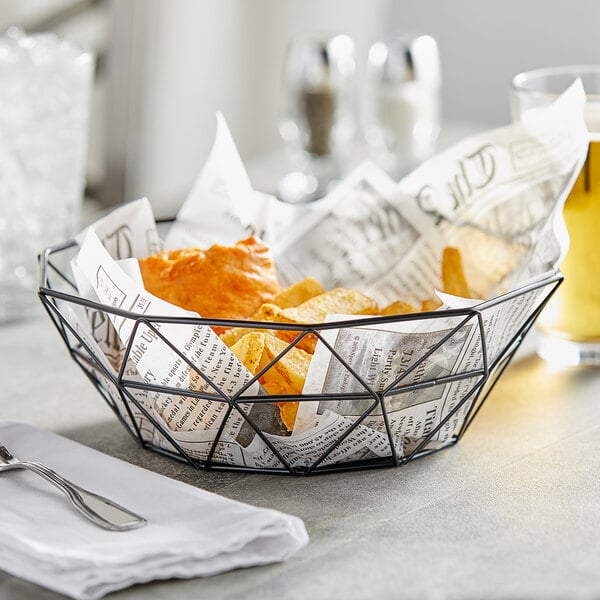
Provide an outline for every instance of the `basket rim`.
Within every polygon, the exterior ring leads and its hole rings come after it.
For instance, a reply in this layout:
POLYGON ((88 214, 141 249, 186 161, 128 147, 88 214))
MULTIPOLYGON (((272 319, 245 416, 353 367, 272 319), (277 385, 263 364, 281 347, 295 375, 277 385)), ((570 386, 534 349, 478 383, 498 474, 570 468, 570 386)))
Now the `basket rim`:
MULTIPOLYGON (((469 307, 419 312, 384 316, 376 315, 332 321, 300 324, 269 321, 269 326, 274 329, 309 332, 315 330, 326 330, 352 326, 358 327, 408 321, 435 319, 442 317, 475 317, 483 311, 512 298, 563 280, 565 275, 559 270, 542 275, 514 289, 469 307)), ((259 326, 264 328, 264 322, 247 319, 231 319, 179 316, 175 317, 158 314, 140 314, 132 311, 121 309, 83 298, 76 294, 55 290, 45 284, 49 267, 53 268, 74 287, 62 272, 51 264, 50 256, 79 245, 75 238, 67 241, 47 247, 38 256, 40 271, 38 294, 68 301, 89 308, 103 311, 136 321, 151 321, 159 323, 170 323, 204 325, 228 328, 238 327, 249 328, 259 326)), ((162 222, 167 222, 173 219, 167 219, 162 222)))

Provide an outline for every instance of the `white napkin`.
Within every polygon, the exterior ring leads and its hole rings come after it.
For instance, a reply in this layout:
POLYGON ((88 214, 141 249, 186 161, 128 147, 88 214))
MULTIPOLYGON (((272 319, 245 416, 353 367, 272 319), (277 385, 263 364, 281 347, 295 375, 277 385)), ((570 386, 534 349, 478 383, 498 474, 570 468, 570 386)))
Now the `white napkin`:
POLYGON ((0 474, 0 569, 77 599, 97 599, 112 591, 150 580, 207 576, 228 570, 286 560, 309 541, 303 522, 299 518, 268 509, 249 506, 168 478, 105 455, 60 436, 18 422, 0 421, 0 441, 18 458, 40 461, 80 486, 108 497, 147 519, 149 524, 143 528, 125 532, 106 531, 89 522, 76 511, 62 492, 35 474, 25 471, 14 471, 0 474))

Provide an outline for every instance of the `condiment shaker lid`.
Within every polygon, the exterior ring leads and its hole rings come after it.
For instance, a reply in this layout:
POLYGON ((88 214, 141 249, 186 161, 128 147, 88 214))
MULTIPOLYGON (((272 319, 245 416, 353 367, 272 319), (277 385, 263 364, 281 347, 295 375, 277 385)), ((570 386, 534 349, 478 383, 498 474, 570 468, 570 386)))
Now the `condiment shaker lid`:
POLYGON ((369 58, 370 71, 383 82, 394 84, 398 84, 410 81, 418 81, 434 89, 439 89, 441 85, 441 72, 439 52, 437 43, 431 35, 419 35, 417 36, 395 36, 375 43, 370 47, 369 58))

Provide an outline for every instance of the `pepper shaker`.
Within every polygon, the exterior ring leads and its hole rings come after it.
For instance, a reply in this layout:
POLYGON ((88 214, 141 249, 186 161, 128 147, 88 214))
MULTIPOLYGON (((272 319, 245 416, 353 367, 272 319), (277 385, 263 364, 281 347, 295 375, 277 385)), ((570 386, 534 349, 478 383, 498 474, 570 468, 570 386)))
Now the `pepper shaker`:
POLYGON ((340 177, 354 142, 356 127, 354 88, 355 68, 355 53, 353 40, 347 35, 316 37, 305 36, 294 38, 288 45, 284 65, 284 81, 287 100, 286 114, 280 125, 280 133, 288 149, 292 170, 280 181, 278 197, 287 202, 307 202, 323 196, 332 182, 340 177))

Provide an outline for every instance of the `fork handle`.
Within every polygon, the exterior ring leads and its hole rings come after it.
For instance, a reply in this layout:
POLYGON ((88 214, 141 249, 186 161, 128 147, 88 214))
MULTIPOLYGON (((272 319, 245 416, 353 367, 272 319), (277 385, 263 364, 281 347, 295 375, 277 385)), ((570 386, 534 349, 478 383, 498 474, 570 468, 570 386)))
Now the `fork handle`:
POLYGON ((97 525, 105 529, 115 531, 122 531, 134 529, 146 525, 146 520, 109 499, 87 490, 71 482, 44 465, 29 461, 21 461, 9 465, 13 468, 24 468, 36 473, 41 476, 64 492, 76 509, 83 515, 97 525))

